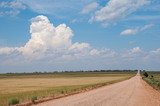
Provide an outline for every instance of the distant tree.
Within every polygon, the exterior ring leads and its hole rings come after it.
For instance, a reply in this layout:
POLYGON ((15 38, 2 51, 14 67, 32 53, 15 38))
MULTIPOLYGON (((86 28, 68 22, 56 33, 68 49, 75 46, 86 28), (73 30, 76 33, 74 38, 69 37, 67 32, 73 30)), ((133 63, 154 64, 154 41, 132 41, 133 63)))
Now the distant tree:
POLYGON ((142 74, 146 77, 148 77, 148 73, 146 72, 145 72, 142 74))
POLYGON ((146 72, 146 70, 141 71, 143 70, 139 70, 142 72, 146 72))

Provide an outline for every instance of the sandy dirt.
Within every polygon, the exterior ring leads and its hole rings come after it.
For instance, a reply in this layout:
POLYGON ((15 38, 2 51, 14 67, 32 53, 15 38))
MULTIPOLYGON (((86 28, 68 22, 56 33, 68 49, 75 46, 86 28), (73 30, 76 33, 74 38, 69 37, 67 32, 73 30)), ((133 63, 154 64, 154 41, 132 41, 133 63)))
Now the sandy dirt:
POLYGON ((70 96, 58 99, 53 100, 39 104, 36 105, 39 106, 160 106, 160 93, 154 89, 141 79, 140 75, 138 73, 136 76, 128 80, 117 83, 110 85, 106 86, 96 89, 86 92, 70 96))

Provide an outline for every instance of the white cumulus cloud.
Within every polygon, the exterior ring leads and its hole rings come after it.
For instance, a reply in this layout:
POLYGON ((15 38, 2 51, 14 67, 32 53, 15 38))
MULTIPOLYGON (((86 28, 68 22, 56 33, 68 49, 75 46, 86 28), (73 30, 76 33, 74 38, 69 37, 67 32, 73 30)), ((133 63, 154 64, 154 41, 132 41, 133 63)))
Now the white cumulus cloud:
POLYGON ((31 39, 27 42, 25 46, 21 47, 20 47, 19 51, 25 56, 27 57, 31 57, 36 58, 34 57, 41 58, 49 54, 50 54, 53 56, 57 57, 57 55, 61 56, 75 53, 75 52, 79 53, 84 51, 83 50, 91 48, 89 47, 91 46, 87 43, 81 43, 75 42, 77 43, 72 43, 72 38, 73 34, 71 29, 64 24, 60 24, 59 26, 55 27, 49 20, 46 16, 41 15, 32 19, 31 25, 30 27, 31 39))
MULTIPOLYGON (((73 32, 70 27, 64 24, 59 24, 61 25, 56 26, 50 22, 50 21, 46 16, 40 15, 31 19, 30 32, 30 38, 25 44, 25 45, 18 47, 0 47, 0 71, 7 70, 26 70, 41 71, 42 69, 47 70, 71 70, 78 69, 76 70, 85 69, 95 69, 118 68, 125 68, 129 67, 130 68, 139 66, 140 67, 147 66, 150 64, 159 64, 160 54, 160 49, 152 50, 148 52, 143 51, 140 47, 135 47, 129 50, 123 50, 123 52, 118 52, 113 50, 107 49, 100 49, 92 48, 89 43, 83 42, 74 42, 72 41, 72 37, 74 36, 73 32)), ((139 31, 140 30, 144 30, 152 26, 150 25, 145 25, 144 27, 140 27, 139 31)))
POLYGON ((1 47, 3 48, 0 48, 0 55, 7 54, 7 55, 13 53, 14 52, 16 48, 5 47, 1 47))
POLYGON ((140 47, 136 47, 132 49, 131 48, 131 53, 137 53, 141 52, 141 51, 140 47))
POLYGON ((48 59, 46 58, 53 59, 57 59, 69 57, 72 59, 74 58, 78 58, 91 55, 90 52, 92 49, 92 47, 87 43, 81 43, 77 42, 73 43, 72 40, 73 35, 73 31, 68 27, 64 24, 61 24, 57 26, 54 26, 49 20, 46 16, 40 15, 36 17, 31 19, 31 23, 30 28, 31 37, 27 43, 23 46, 14 48, 15 47, 1 47, 0 50, 0 54, 12 54, 13 52, 14 51, 19 52, 20 55, 27 59, 31 60, 48 59))
POLYGON ((121 55, 123 59, 130 60, 137 59, 144 58, 145 54, 144 56, 143 52, 140 47, 135 47, 131 49, 126 51, 125 52, 120 54, 121 55))

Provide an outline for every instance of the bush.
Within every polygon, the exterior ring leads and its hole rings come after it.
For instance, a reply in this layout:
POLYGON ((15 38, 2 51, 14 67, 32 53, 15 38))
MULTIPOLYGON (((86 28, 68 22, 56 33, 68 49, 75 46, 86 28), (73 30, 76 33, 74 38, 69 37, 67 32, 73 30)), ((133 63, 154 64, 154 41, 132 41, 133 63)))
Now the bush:
POLYGON ((33 96, 31 99, 31 100, 34 104, 35 100, 37 100, 37 96, 33 96))
POLYGON ((160 82, 158 82, 157 86, 160 88, 160 82))
POLYGON ((62 90, 61 93, 62 94, 66 93, 62 90))
POLYGON ((145 72, 142 74, 146 77, 148 77, 148 73, 146 72, 145 72))
POLYGON ((19 103, 19 100, 17 98, 13 98, 9 100, 9 105, 15 105, 19 103))

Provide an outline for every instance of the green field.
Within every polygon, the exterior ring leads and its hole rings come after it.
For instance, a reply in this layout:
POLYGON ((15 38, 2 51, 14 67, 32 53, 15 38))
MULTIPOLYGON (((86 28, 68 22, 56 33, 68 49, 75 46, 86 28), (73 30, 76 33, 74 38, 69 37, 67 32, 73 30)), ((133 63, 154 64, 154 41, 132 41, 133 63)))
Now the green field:
POLYGON ((98 86, 106 85, 109 84, 124 80, 130 78, 136 74, 136 72, 64 72, 62 73, 46 73, 42 74, 38 73, 32 74, 1 74, 0 77, 0 106, 6 106, 8 105, 8 101, 12 98, 16 98, 21 101, 19 102, 21 103, 26 101, 30 101, 33 96, 39 97, 37 98, 39 99, 50 96, 57 96, 67 94, 71 94, 82 90, 91 88, 95 88, 98 86))
POLYGON ((143 77, 143 79, 153 87, 158 90, 160 90, 160 72, 153 72, 149 71, 151 72, 147 72, 149 76, 147 77, 143 77))

